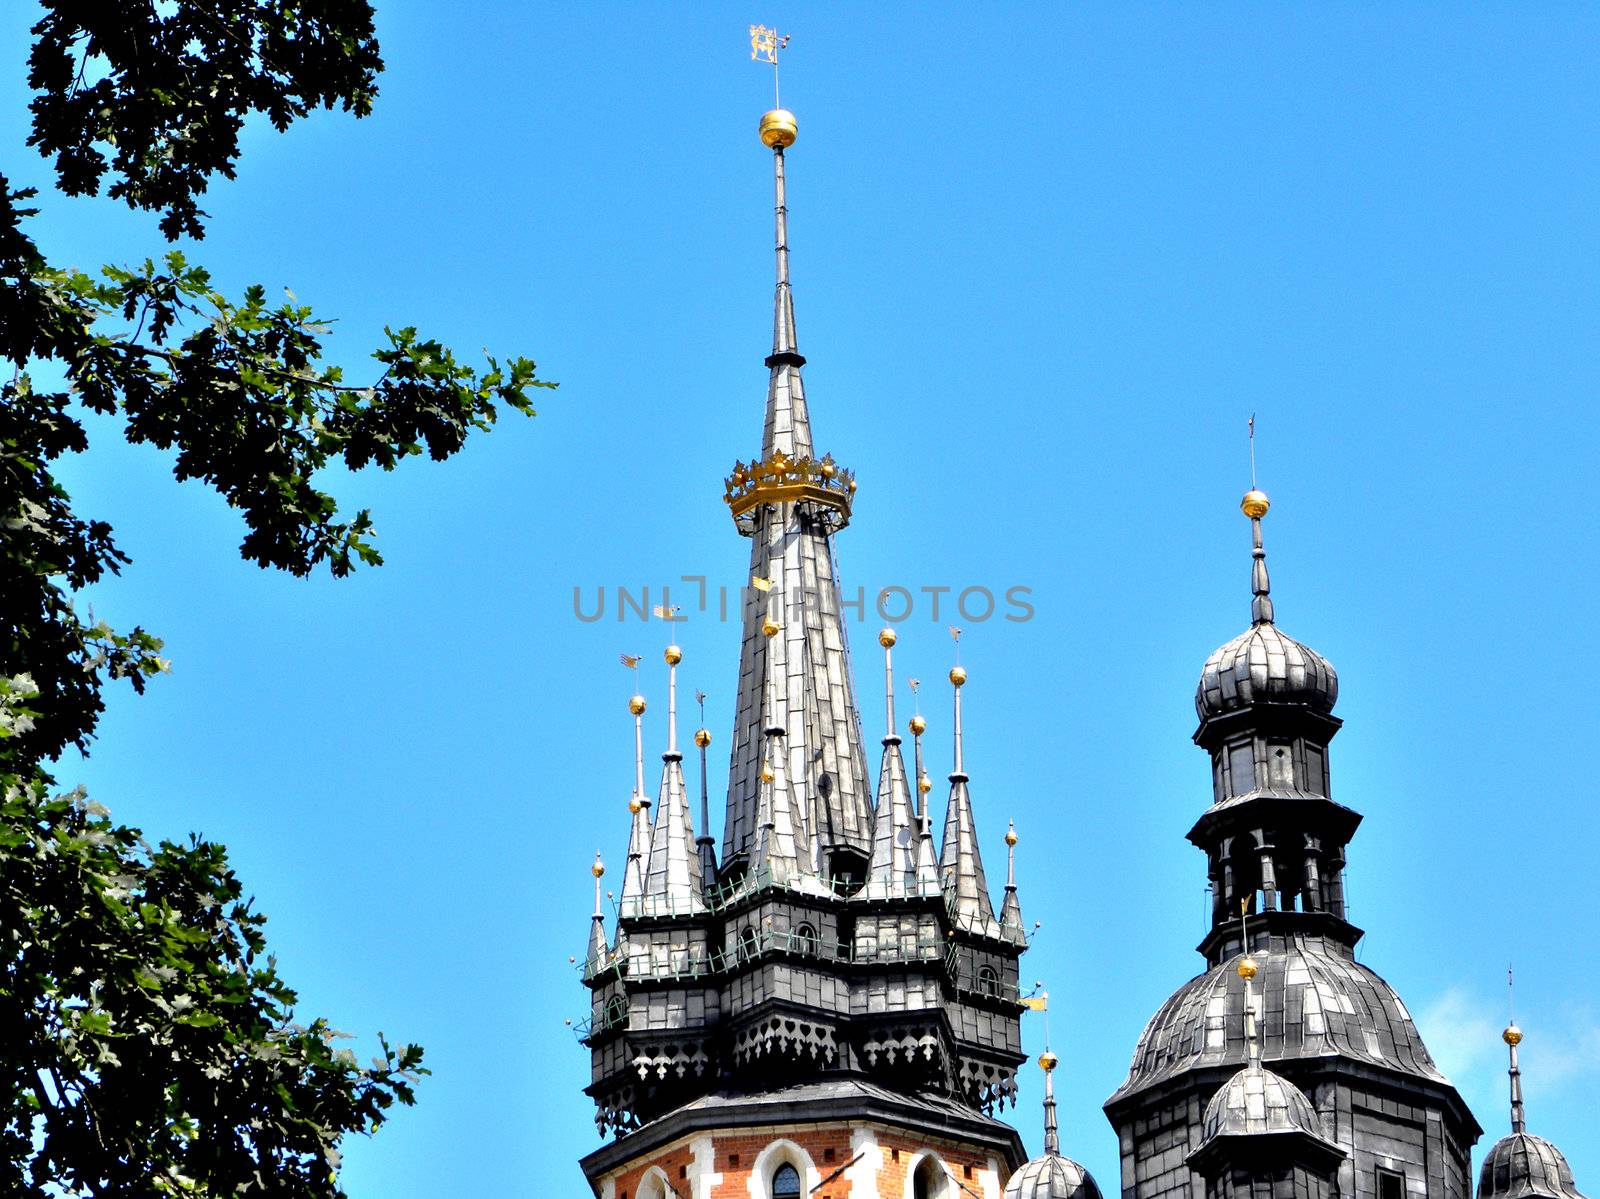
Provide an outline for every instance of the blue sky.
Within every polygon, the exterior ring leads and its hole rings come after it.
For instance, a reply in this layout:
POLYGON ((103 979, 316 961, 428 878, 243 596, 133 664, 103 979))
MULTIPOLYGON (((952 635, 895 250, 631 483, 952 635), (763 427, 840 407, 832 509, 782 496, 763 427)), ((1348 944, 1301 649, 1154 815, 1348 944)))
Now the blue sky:
MULTIPOLYGON (((142 699, 117 697, 91 760, 61 770, 153 835, 201 831, 228 844, 307 1008, 356 1033, 422 1041, 435 1075, 379 1139, 350 1145, 345 1183, 357 1199, 535 1191, 534 1177, 594 1146, 585 1054, 562 1023, 586 1006, 567 955, 582 952, 594 850, 622 858, 632 754, 621 651, 645 653, 651 745, 664 743, 663 627, 574 619, 573 590, 742 579, 746 551, 719 500, 727 467, 757 450, 770 322, 770 172, 754 131, 771 82, 746 56, 745 26, 760 19, 795 32, 783 93, 802 125, 789 165, 795 292, 817 438, 862 480, 839 558, 846 585, 1030 587, 1035 619, 966 624, 968 765, 991 875, 1001 873, 1005 819, 1017 820, 1023 910, 1045 924, 1023 972, 1047 981, 1062 1072, 1064 1145, 1114 1188, 1117 1151, 1098 1106, 1120 1081, 1145 1018, 1199 966, 1204 864, 1182 835, 1209 799, 1207 761, 1189 742, 1200 662, 1248 622, 1245 417, 1258 413, 1260 480, 1275 502, 1265 528, 1280 625, 1332 658, 1342 679, 1334 795, 1367 816, 1349 854, 1352 917, 1369 930, 1360 956, 1395 985, 1493 1139, 1504 1130, 1504 969, 1516 960, 1530 1126, 1566 1149, 1582 1189, 1600 1190, 1600 1135, 1586 1101, 1600 1079, 1594 758, 1600 701, 1594 558, 1600 129, 1592 83, 1600 15, 1576 5, 1098 5, 978 8, 451 5, 382 1, 378 21, 389 69, 372 119, 318 116, 283 136, 252 126, 238 177, 210 196, 211 236, 195 251, 226 288, 286 286, 339 321, 338 348, 354 374, 385 323, 413 323, 465 351, 528 352, 562 388, 449 463, 334 480, 350 504, 374 507, 388 565, 339 584, 266 575, 236 558, 241 522, 211 493, 172 482, 162 454, 100 442, 65 471, 82 509, 111 520, 135 565, 92 597, 100 614, 164 634, 175 669, 142 699)), ((84 267, 160 251, 153 221, 100 201, 47 196, 37 232, 52 257, 84 267)), ((701 616, 681 628, 686 688, 707 690, 709 724, 726 750, 737 655, 735 627, 701 616)), ((24 140, 25 7, 0 17, 0 146, 13 181, 49 182, 24 140)), ((901 672, 942 678, 949 620, 923 604, 900 629, 901 672)), ((858 670, 869 745, 880 736, 881 682, 858 670)), ((1038 1148, 1036 1070, 1015 1119, 1038 1148)), ((926 704, 942 764, 946 694, 926 704)), ((860 666, 876 620, 852 628, 860 666)), ((586 1193, 575 1164, 558 1194, 586 1193)))

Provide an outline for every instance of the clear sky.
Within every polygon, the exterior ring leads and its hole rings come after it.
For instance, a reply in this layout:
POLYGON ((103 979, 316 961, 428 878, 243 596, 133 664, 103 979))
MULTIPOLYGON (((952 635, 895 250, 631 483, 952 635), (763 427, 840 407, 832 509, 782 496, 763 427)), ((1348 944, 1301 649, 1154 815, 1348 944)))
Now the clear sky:
MULTIPOLYGON (((60 771, 155 836, 203 832, 228 844, 305 1007, 356 1033, 422 1041, 435 1075, 376 1141, 351 1144, 345 1182, 356 1198, 587 1193, 577 1167, 538 1183, 595 1145, 586 1054, 562 1022, 586 1011, 568 956, 583 951, 595 849, 621 864, 632 763, 622 652, 644 653, 652 755, 664 745, 663 626, 575 619, 572 600, 699 575, 737 587, 747 554, 720 501, 724 473, 758 449, 770 320, 770 159, 754 135, 771 79, 747 58, 745 26, 761 20, 794 32, 783 91, 802 128, 789 165, 796 302, 817 438, 861 478, 854 522, 837 546, 846 587, 1030 587, 1034 619, 966 624, 968 766, 991 878, 1002 876, 1005 819, 1016 819, 1024 914, 1045 923, 1023 975, 1046 980, 1063 1079, 1063 1144, 1114 1191, 1117 1147, 1098 1106, 1121 1080, 1143 1021, 1200 966, 1204 860, 1182 837, 1210 795, 1191 699, 1202 660, 1249 621, 1246 417, 1257 412, 1260 480, 1275 502, 1265 528, 1280 626, 1329 656, 1342 676, 1334 796, 1367 816, 1349 854, 1352 917, 1369 930, 1360 956, 1395 985, 1492 1139, 1504 1132, 1504 970, 1515 959, 1530 1126, 1567 1150, 1581 1189, 1600 1194, 1600 995, 1596 743, 1600 704, 1595 561, 1600 198, 1599 13, 1579 5, 1117 4, 1041 7, 437 5, 378 0, 387 71, 373 118, 317 117, 283 136, 252 126, 237 181, 216 186, 202 258, 227 288, 287 286, 331 316, 353 372, 385 323, 414 323, 464 351, 527 352, 560 384, 535 421, 509 420, 450 463, 333 481, 344 497, 374 507, 388 565, 339 584, 267 575, 237 559, 241 522, 210 492, 172 482, 162 454, 101 444, 65 471, 82 510, 112 520, 135 565, 92 597, 100 614, 164 634, 174 669, 141 700, 117 696, 92 759, 60 771)), ((84 267, 159 251, 153 219, 47 194, 37 232, 52 257, 84 267)), ((717 750, 729 745, 737 629, 696 614, 681 630, 686 689, 704 688, 717 750)), ((0 152, 13 181, 49 181, 24 141, 25 4, 0 16, 0 152)), ((897 651, 901 671, 942 679, 950 619, 920 594, 897 651)), ((1038 1071, 1029 1069, 1015 1119, 1038 1150, 1038 1071)), ((935 764, 945 761, 948 689, 929 685, 935 764)), ((875 770, 882 683, 858 670, 875 770)), ((851 628, 861 667, 878 620, 851 628)))

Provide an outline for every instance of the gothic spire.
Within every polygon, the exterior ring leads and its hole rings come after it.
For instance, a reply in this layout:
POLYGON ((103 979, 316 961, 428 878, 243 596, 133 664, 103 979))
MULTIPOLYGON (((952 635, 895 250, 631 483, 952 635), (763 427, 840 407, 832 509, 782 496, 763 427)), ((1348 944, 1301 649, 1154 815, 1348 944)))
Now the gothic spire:
MULTIPOLYGON (((926 720, 917 712, 907 724, 914 738, 914 758, 917 783, 917 800, 915 818, 918 839, 917 844, 916 872, 919 890, 932 892, 940 888, 938 864, 933 844, 928 798, 932 785, 924 767, 922 736, 926 729, 926 720)), ((911 684, 915 691, 917 681, 912 679, 911 684)))
POLYGON ((872 896, 914 894, 917 889, 917 863, 921 830, 914 821, 911 796, 895 720, 895 702, 892 649, 896 641, 894 629, 886 628, 879 633, 879 642, 884 651, 886 727, 878 788, 871 857, 868 870, 869 892, 872 896))
POLYGON ((1007 846, 1007 879, 1000 918, 1002 926, 1022 932, 1022 919, 1015 872, 1015 858, 1016 846, 1019 839, 1013 823, 1008 823, 1008 829, 1005 835, 1005 842, 1007 846))
POLYGON ((994 923, 994 914, 979 850, 962 750, 962 690, 967 679, 967 671, 957 664, 948 674, 954 693, 954 768, 949 776, 951 786, 940 859, 940 876, 958 922, 976 931, 990 931, 994 923))
POLYGON ((872 797, 855 697, 831 535, 847 525, 855 486, 853 476, 827 456, 816 457, 802 380, 790 280, 785 151, 795 140, 794 115, 777 109, 763 117, 760 137, 773 152, 776 280, 773 347, 766 361, 769 373, 761 458, 737 464, 726 480, 725 497, 740 533, 751 538, 751 589, 746 605, 723 846, 724 873, 748 863, 758 831, 762 764, 767 757, 769 725, 781 727, 785 769, 809 839, 804 851, 819 872, 861 875, 871 855, 872 797), (775 615, 786 626, 783 637, 768 638, 760 630, 775 615), (769 700, 764 680, 778 680, 769 700))
POLYGON ((646 700, 642 694, 634 694, 628 702, 629 711, 634 716, 635 746, 635 785, 628 805, 632 820, 621 894, 622 904, 638 904, 644 893, 645 879, 649 866, 652 832, 650 817, 650 801, 644 790, 642 716, 646 709, 646 700))
MULTIPOLYGON (((760 826, 750 868, 752 874, 764 869, 770 870, 773 882, 792 887, 815 890, 820 884, 813 871, 805 845, 805 828, 785 766, 785 728, 773 719, 765 728, 767 751, 759 777, 761 785, 760 826)), ((762 631, 769 640, 775 638, 783 629, 775 622, 768 620, 762 631)), ((771 697, 775 695, 774 681, 770 677, 764 690, 771 697)))
POLYGON ((676 672, 683 655, 676 644, 667 646, 664 657, 669 671, 668 694, 668 748, 664 754, 659 806, 653 830, 644 892, 653 911, 671 912, 702 907, 704 898, 701 868, 694 846, 694 834, 677 736, 676 672))
POLYGON ((605 927, 605 920, 601 903, 601 879, 606 871, 601 854, 597 851, 591 870, 594 881, 594 909, 592 917, 585 969, 587 975, 592 976, 604 966, 609 954, 609 947, 605 927))

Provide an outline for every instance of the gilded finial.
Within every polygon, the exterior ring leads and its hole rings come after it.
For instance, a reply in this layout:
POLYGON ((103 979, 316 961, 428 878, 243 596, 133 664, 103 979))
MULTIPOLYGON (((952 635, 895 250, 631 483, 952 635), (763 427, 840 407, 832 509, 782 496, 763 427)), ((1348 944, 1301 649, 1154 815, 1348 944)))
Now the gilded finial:
POLYGON ((795 142, 797 135, 797 120, 791 111, 782 108, 772 110, 763 115, 760 122, 759 133, 762 143, 772 149, 786 148, 795 142))
POLYGON ((1247 955, 1240 960, 1237 969, 1238 976, 1247 981, 1253 980, 1258 975, 1258 966, 1253 957, 1247 955))
POLYGON ((928 775, 922 774, 918 780, 918 788, 921 793, 925 795, 932 790, 932 782, 928 775))
POLYGON ((1019 843, 1019 837, 1015 830, 1014 822, 1009 822, 1007 832, 1004 839, 1008 847, 1013 847, 1019 843))
POLYGON ((1507 1045, 1514 1047, 1520 1044, 1523 1039, 1523 1031, 1514 1023, 1507 1026, 1502 1033, 1502 1038, 1507 1045))
POLYGON ((894 646, 897 642, 897 632, 892 628, 886 627, 880 631, 878 637, 879 645, 887 649, 894 646))
POLYGON ((1047 1049, 1038 1057, 1038 1063, 1041 1069, 1047 1073, 1055 1070, 1060 1062, 1058 1056, 1051 1051, 1047 1049))
POLYGON ((769 638, 773 637, 780 631, 782 626, 769 616, 763 620, 762 629, 763 635, 769 638))
POLYGON ((647 706, 645 698, 640 694, 635 694, 628 700, 628 709, 631 714, 635 716, 641 716, 645 711, 647 706))
POLYGON ((640 796, 636 794, 630 797, 628 808, 631 814, 638 814, 642 809, 644 805, 640 796))
POLYGON ((908 727, 914 736, 920 736, 925 732, 927 727, 925 719, 919 714, 913 716, 908 723, 908 727))
POLYGON ((1248 518, 1259 519, 1268 513, 1270 502, 1268 496, 1261 490, 1253 488, 1243 496, 1240 504, 1241 510, 1248 518))
POLYGON ((967 680, 967 672, 964 667, 957 665, 952 667, 949 673, 949 681, 956 687, 962 686, 967 680))
POLYGON ((594 862, 591 867, 591 874, 597 879, 603 877, 606 869, 601 855, 597 852, 594 862))
POLYGON ((775 775, 769 762, 764 761, 759 776, 760 780, 764 783, 770 783, 774 781, 775 775))
POLYGON ((682 648, 674 644, 665 647, 664 658, 668 665, 675 666, 682 662, 683 656, 682 648))
POLYGON ((708 729, 701 727, 694 734, 694 742, 698 748, 705 749, 712 743, 712 735, 708 729))

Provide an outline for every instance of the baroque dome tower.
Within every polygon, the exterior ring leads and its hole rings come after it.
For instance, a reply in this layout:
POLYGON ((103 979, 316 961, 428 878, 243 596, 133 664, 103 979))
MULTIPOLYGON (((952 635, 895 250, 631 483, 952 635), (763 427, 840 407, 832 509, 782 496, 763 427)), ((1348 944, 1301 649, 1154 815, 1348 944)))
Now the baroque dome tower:
POLYGON ((1362 817, 1332 798, 1329 745, 1336 732, 1337 673, 1326 659, 1276 627, 1262 537, 1268 497, 1252 489, 1240 503, 1253 531, 1251 627, 1207 658, 1195 696, 1200 723, 1193 740, 1211 757, 1213 801, 1187 835, 1207 856, 1213 925, 1198 947, 1208 967, 1164 1002, 1139 1039, 1127 1078, 1105 1105, 1119 1136, 1124 1199, 1197 1198, 1228 1192, 1218 1157, 1229 1138, 1249 1134, 1257 1144, 1287 1144, 1300 1134, 1310 1155, 1296 1194, 1322 1186, 1356 1199, 1468 1199, 1469 1153, 1481 1130, 1459 1095, 1435 1065, 1401 999, 1382 978, 1354 958, 1361 931, 1348 920, 1344 894, 1345 851, 1362 817), (1258 1026, 1247 1035, 1253 981, 1260 1008, 1258 1026), (1246 947, 1239 913, 1250 912, 1256 943, 1246 947))

